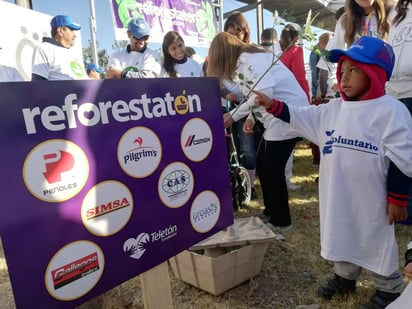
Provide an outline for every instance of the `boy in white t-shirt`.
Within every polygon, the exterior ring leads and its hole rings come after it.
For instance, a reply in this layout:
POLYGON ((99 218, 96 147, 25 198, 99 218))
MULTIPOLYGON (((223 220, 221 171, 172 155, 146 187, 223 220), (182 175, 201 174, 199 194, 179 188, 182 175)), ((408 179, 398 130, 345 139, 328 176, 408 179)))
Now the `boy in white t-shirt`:
POLYGON ((394 230, 394 222, 405 220, 407 215, 406 207, 412 173, 412 123, 410 114, 404 104, 393 97, 385 95, 385 83, 390 78, 394 64, 394 56, 392 47, 380 39, 363 36, 345 51, 337 49, 330 51, 329 60, 338 63, 337 78, 341 96, 323 105, 300 108, 272 99, 261 93, 256 93, 255 104, 266 107, 267 111, 284 122, 284 129, 298 134, 319 145, 322 151, 320 163, 319 192, 321 254, 323 258, 334 262, 335 277, 328 280, 326 284, 318 289, 319 296, 325 299, 330 299, 335 296, 355 292, 357 279, 364 268, 371 273, 376 292, 368 303, 364 304, 361 308, 384 308, 399 296, 403 288, 403 277, 399 269, 398 250, 394 230))

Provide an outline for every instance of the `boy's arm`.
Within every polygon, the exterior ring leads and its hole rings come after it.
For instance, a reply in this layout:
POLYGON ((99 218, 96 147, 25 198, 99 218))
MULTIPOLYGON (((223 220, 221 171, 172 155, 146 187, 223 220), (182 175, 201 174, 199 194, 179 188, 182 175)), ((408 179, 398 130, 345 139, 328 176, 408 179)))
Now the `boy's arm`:
POLYGON ((254 101, 255 105, 264 107, 265 108, 267 112, 284 121, 288 123, 290 122, 290 115, 288 105, 281 101, 274 99, 269 98, 267 95, 261 92, 253 90, 252 92, 256 95, 254 99, 254 101))
POLYGON ((408 201, 408 196, 411 184, 411 178, 402 173, 392 161, 388 171, 387 183, 387 187, 388 195, 387 194, 388 208, 389 224, 391 224, 395 221, 401 221, 407 219, 407 212, 406 208, 408 201))

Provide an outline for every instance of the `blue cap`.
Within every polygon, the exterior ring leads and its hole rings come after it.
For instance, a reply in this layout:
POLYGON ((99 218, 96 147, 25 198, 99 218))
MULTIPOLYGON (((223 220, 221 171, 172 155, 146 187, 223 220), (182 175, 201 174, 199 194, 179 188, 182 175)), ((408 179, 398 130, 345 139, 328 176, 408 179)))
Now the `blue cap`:
POLYGON ((88 64, 86 70, 91 71, 95 71, 99 73, 103 73, 103 71, 95 64, 88 64))
POLYGON ((128 29, 135 38, 139 39, 145 36, 149 36, 150 34, 150 28, 146 21, 142 18, 135 18, 130 21, 128 25, 128 29))
POLYGON ((81 28, 79 24, 73 22, 69 16, 63 15, 58 15, 52 18, 51 23, 50 23, 52 28, 64 27, 65 26, 75 30, 80 30, 81 28))
POLYGON ((360 63, 375 64, 382 68, 386 71, 387 75, 387 80, 389 80, 391 76, 394 66, 395 58, 393 50, 391 46, 380 39, 368 36, 362 36, 350 46, 348 50, 332 49, 327 59, 331 62, 338 62, 340 57, 344 55, 360 63))

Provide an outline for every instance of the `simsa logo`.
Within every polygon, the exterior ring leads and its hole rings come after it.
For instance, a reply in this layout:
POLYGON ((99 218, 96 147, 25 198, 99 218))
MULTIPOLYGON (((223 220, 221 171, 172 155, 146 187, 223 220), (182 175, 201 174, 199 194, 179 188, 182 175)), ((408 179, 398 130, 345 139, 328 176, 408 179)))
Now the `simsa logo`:
POLYGON ((77 95, 73 93, 67 95, 64 100, 64 104, 60 106, 54 105, 45 106, 42 110, 40 107, 26 108, 22 109, 26 130, 28 134, 36 134, 40 125, 50 131, 58 131, 77 128, 78 125, 87 126, 92 126, 108 124, 111 122, 122 122, 135 121, 144 118, 148 119, 169 116, 174 116, 177 114, 201 112, 201 101, 199 96, 195 94, 189 95, 184 94, 184 101, 186 104, 186 109, 175 110, 181 105, 182 99, 182 94, 175 98, 168 92, 162 97, 157 97, 149 98, 145 93, 139 98, 134 98, 129 101, 120 100, 94 103, 92 102, 84 102, 76 105, 77 95))

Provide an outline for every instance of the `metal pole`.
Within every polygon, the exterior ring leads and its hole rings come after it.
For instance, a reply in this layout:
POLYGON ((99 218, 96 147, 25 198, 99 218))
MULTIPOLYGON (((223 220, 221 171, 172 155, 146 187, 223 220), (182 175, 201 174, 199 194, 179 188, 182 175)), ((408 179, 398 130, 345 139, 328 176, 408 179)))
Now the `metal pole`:
POLYGON ((257 41, 261 43, 260 36, 263 30, 263 6, 262 1, 257 1, 256 15, 257 17, 257 41))
POLYGON ((33 9, 32 2, 31 0, 16 0, 15 3, 16 5, 24 7, 29 9, 33 9))
POLYGON ((99 65, 98 61, 97 46, 96 34, 97 30, 95 16, 95 11, 94 0, 91 0, 89 1, 90 5, 90 14, 91 12, 90 21, 90 28, 91 42, 92 54, 93 62, 98 65, 99 65))

